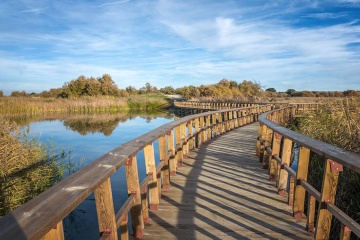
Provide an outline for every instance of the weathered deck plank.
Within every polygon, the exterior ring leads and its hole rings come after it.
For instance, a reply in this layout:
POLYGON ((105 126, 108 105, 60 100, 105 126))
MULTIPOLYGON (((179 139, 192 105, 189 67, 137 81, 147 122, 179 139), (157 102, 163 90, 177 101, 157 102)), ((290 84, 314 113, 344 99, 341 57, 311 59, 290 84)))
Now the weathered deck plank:
POLYGON ((183 166, 179 168, 176 176, 172 178, 171 189, 164 191, 158 211, 152 211, 150 215, 151 221, 146 225, 144 239, 311 239, 312 235, 305 231, 305 219, 294 219, 291 215, 291 207, 286 204, 287 197, 278 195, 273 183, 268 181, 267 171, 262 169, 262 166, 255 155, 255 151, 257 131, 256 123, 235 130, 221 136, 214 140, 202 145, 201 148, 190 153, 183 166))

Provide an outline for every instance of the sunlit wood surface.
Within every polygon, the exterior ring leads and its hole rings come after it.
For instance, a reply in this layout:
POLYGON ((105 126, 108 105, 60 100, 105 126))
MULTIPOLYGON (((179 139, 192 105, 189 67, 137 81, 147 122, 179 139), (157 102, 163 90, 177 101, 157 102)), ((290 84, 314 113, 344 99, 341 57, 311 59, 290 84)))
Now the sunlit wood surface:
POLYGON ((151 222, 146 224, 144 239, 311 239, 312 235, 305 231, 306 219, 294 219, 291 212, 292 208, 286 204, 288 195, 277 195, 273 182, 269 182, 267 170, 263 170, 255 154, 257 130, 258 124, 254 123, 227 133, 202 145, 200 149, 197 149, 190 153, 184 161, 184 165, 178 168, 177 175, 171 179, 171 190, 164 190, 158 211, 151 211, 150 216, 151 222))

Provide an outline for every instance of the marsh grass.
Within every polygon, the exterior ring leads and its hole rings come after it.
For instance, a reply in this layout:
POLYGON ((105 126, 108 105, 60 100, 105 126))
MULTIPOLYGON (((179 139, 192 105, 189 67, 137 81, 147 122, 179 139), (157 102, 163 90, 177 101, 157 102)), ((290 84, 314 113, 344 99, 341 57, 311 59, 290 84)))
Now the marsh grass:
POLYGON ((132 96, 127 98, 107 97, 106 96, 100 97, 86 97, 70 99, 54 98, 23 97, 0 97, 0 113, 7 116, 14 115, 27 115, 29 116, 47 112, 60 113, 98 113, 107 112, 111 113, 123 111, 127 109, 151 109, 167 107, 169 105, 164 96, 140 95, 142 96, 132 96))
POLYGON ((67 175, 74 171, 77 167, 75 163, 71 158, 70 152, 63 149, 56 149, 54 145, 42 143, 33 138, 29 138, 26 132, 20 131, 17 125, 6 120, 0 116, 0 206, 0 216, 4 216, 8 213, 44 191, 67 175))
MULTIPOLYGON (((308 114, 299 120, 297 124, 297 131, 305 135, 356 153, 360 154, 360 98, 343 98, 345 99, 329 101, 324 104, 318 112, 308 114)), ((342 210, 358 223, 360 223, 360 174, 344 167, 344 171, 339 176, 336 198, 335 204, 342 210)), ((317 190, 321 190, 321 186, 325 159, 315 154, 311 154, 311 158, 309 166, 309 175, 308 180, 317 190)), ((340 222, 333 218, 331 230, 331 238, 339 238, 340 222)), ((357 237, 352 236, 354 240, 357 237)))

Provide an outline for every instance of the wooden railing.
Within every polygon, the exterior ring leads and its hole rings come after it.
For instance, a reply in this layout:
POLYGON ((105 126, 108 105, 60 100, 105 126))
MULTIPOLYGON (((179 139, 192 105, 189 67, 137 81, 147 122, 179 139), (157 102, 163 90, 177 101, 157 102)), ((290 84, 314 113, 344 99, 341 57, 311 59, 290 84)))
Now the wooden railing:
POLYGON ((260 102, 256 103, 242 102, 215 102, 205 101, 207 102, 201 101, 174 101, 174 107, 180 108, 197 109, 215 110, 224 109, 238 108, 243 107, 249 107, 263 105, 270 105, 272 109, 276 109, 281 108, 285 106, 294 106, 296 107, 295 114, 301 114, 305 112, 313 111, 317 110, 320 104, 321 103, 280 103, 282 102, 276 103, 264 103, 260 102))
POLYGON ((0 239, 64 239, 62 220, 91 194, 94 192, 99 231, 102 239, 118 239, 117 231, 120 227, 121 239, 128 239, 128 213, 130 212, 134 237, 142 238, 144 232, 144 222, 149 220, 149 209, 157 210, 162 189, 170 188, 170 175, 175 175, 177 166, 182 164, 183 159, 189 151, 195 147, 199 147, 202 143, 225 132, 252 122, 257 121, 259 114, 271 110, 269 105, 259 106, 209 112, 188 116, 162 126, 116 148, 44 192, 7 215, 0 219, 0 239), (121 167, 125 168, 128 198, 115 215, 110 177, 121 167), (139 182, 136 154, 143 149, 147 176, 143 181, 139 182), (155 166, 154 141, 158 141, 160 163, 155 166))
POLYGON ((285 123, 293 117, 296 110, 294 107, 287 107, 279 110, 275 110, 261 115, 259 119, 259 126, 257 146, 257 152, 263 165, 264 169, 269 169, 269 179, 276 182, 276 186, 279 194, 284 194, 288 185, 288 204, 293 206, 293 217, 298 218, 303 217, 305 207, 306 191, 308 195, 306 218, 307 216, 307 224, 306 229, 310 232, 315 231, 315 239, 329 239, 331 221, 333 216, 341 222, 340 239, 350 239, 351 231, 360 238, 360 225, 338 208, 334 203, 336 196, 336 191, 339 175, 343 170, 343 166, 360 174, 360 157, 359 155, 305 136, 285 128, 279 125, 285 123), (325 165, 323 175, 321 192, 317 191, 307 180, 310 157, 310 151, 325 159, 325 165), (298 166, 295 172, 290 166, 290 161, 294 142, 299 146, 298 159, 298 166), (316 201, 320 202, 317 214, 317 219, 315 222, 315 207, 316 201))

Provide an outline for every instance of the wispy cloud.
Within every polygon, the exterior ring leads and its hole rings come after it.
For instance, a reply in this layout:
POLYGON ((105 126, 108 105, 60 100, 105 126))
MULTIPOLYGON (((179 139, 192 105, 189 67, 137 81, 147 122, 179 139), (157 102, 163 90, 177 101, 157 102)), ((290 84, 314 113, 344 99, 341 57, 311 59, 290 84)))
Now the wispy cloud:
POLYGON ((37 5, 26 5, 27 1, 13 5, 11 0, 0 1, 0 21, 9 23, 0 27, 0 89, 6 91, 23 90, 22 86, 27 82, 27 89, 42 90, 61 86, 64 82, 73 79, 82 74, 88 76, 100 76, 105 73, 111 74, 120 88, 129 85, 140 87, 148 82, 159 87, 166 85, 179 87, 190 84, 195 85, 210 84, 225 78, 241 81, 245 79, 259 81, 264 85, 282 90, 289 88, 318 90, 356 88, 360 71, 358 67, 360 51, 356 44, 359 40, 360 27, 358 14, 359 8, 352 3, 328 0, 316 1, 305 0, 300 2, 279 0, 241 1, 209 1, 201 0, 192 2, 169 0, 116 1, 98 2, 93 7, 86 0, 72 1, 68 0, 56 1, 45 0, 37 5), (26 12, 43 14, 25 14, 26 12), (6 84, 11 81, 18 84, 6 84), (125 4, 117 8, 117 4, 125 4))
POLYGON ((102 7, 106 6, 113 5, 121 4, 129 2, 131 0, 124 0, 122 1, 108 2, 103 3, 103 4, 92 6, 93 7, 102 7))
POLYGON ((44 11, 46 9, 44 8, 33 8, 35 9, 31 9, 20 11, 20 13, 34 13, 38 14, 44 11))

